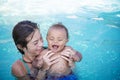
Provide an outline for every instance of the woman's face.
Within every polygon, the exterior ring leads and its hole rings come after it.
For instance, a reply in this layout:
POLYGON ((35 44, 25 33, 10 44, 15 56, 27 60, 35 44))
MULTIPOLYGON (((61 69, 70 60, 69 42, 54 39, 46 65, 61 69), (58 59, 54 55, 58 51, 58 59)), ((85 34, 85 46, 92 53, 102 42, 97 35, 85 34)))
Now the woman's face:
POLYGON ((68 41, 66 31, 63 29, 57 29, 51 28, 48 33, 47 38, 48 44, 48 48, 54 52, 59 52, 63 50, 64 46, 65 46, 67 41, 68 41))
POLYGON ((37 28, 34 33, 31 33, 31 35, 27 37, 27 41, 29 41, 27 44, 26 52, 24 52, 29 54, 29 55, 34 57, 35 56, 39 55, 42 50, 43 46, 43 40, 39 30, 37 28))

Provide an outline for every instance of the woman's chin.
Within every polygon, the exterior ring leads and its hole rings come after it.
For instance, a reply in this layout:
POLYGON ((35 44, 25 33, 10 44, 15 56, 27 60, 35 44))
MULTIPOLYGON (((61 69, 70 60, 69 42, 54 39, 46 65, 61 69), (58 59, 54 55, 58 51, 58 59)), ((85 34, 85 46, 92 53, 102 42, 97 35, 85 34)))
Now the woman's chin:
POLYGON ((41 52, 42 51, 37 51, 35 55, 38 56, 41 52))

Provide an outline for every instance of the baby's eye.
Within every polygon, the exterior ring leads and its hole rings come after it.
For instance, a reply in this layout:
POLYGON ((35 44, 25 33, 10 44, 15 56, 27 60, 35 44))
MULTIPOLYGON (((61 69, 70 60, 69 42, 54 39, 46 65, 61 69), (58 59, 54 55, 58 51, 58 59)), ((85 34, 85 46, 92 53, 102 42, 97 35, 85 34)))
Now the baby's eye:
POLYGON ((58 39, 58 41, 63 41, 63 39, 58 39))

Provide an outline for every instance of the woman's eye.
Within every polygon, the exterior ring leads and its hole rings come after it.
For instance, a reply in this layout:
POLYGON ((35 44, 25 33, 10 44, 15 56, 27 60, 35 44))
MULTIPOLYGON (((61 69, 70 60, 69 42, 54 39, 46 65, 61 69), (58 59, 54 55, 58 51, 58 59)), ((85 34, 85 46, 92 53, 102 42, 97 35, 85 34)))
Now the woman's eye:
POLYGON ((35 42, 34 45, 37 45, 37 42, 35 42))
POLYGON ((48 38, 51 40, 53 40, 53 38, 48 38))

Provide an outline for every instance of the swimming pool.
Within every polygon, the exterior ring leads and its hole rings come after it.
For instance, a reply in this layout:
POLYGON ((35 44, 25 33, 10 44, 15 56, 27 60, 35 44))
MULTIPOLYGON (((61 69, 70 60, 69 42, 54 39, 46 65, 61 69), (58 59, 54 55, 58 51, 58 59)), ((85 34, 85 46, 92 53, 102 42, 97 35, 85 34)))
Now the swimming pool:
POLYGON ((73 47, 75 49, 81 52, 83 56, 83 58, 81 62, 76 63, 76 67, 74 71, 77 76, 78 76, 79 80, 120 80, 120 27, 120 1, 118 0, 105 0, 107 1, 101 0, 90 0, 92 1, 86 0, 80 0, 76 1, 72 0, 57 0, 59 1, 53 0, 36 0, 29 2, 31 1, 26 0, 22 2, 20 1, 22 0, 14 0, 10 1, 6 0, 1 0, 0 5, 0 58, 0 80, 12 80, 14 79, 12 75, 11 74, 11 67, 13 63, 14 62, 21 57, 20 53, 17 50, 13 42, 11 33, 12 33, 13 26, 18 22, 22 20, 31 20, 38 23, 40 27, 41 32, 44 39, 44 45, 47 46, 45 38, 46 34, 46 33, 50 25, 57 22, 61 22, 68 28, 70 37, 68 44, 69 45, 73 47), (27 4, 23 4, 26 3, 27 1, 27 4))

